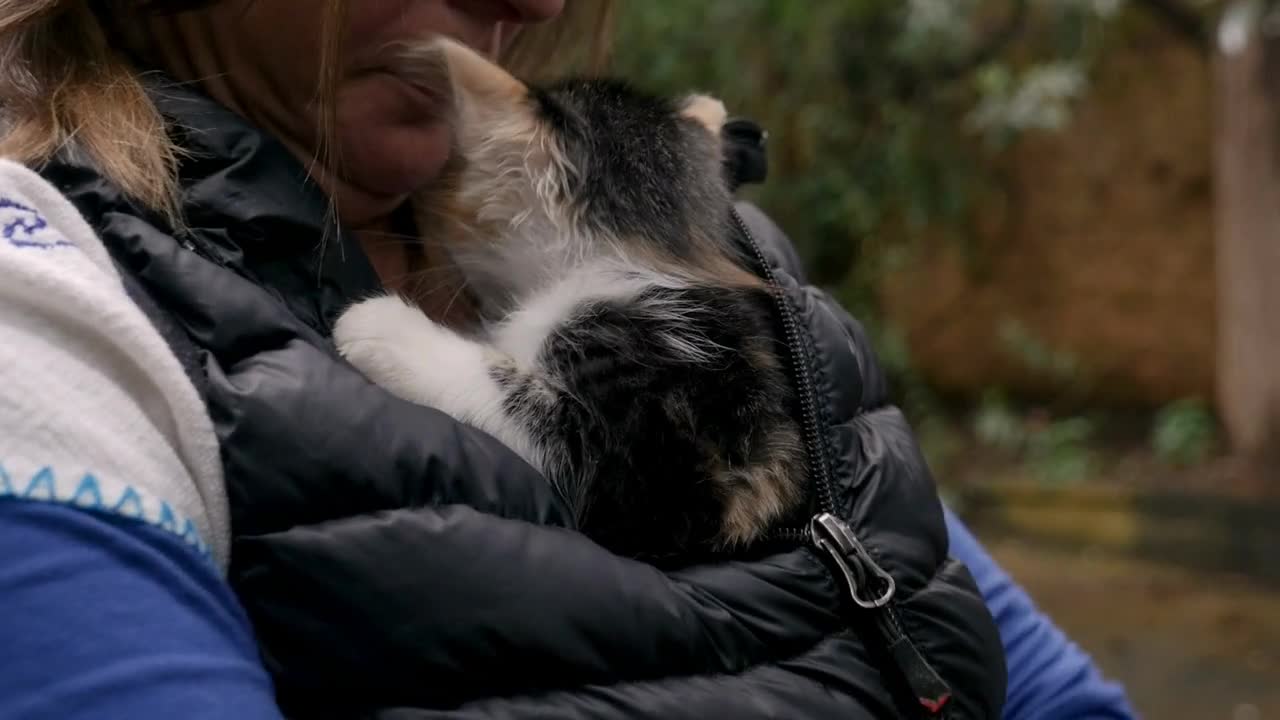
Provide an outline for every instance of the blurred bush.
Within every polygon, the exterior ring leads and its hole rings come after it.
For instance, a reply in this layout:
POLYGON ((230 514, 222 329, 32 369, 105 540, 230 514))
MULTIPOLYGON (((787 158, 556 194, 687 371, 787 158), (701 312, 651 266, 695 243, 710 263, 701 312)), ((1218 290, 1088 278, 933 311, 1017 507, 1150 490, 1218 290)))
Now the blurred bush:
POLYGON ((721 96, 733 113, 757 119, 771 134, 771 178, 754 196, 794 236, 818 281, 837 287, 854 307, 870 302, 876 266, 896 259, 893 247, 909 240, 912 228, 941 223, 963 228, 973 197, 989 185, 976 154, 998 152, 1026 131, 1059 129, 1069 118, 1070 103, 1086 90, 1087 66, 1105 20, 1114 12, 1119 0, 852 0, 805 3, 792 0, 649 0, 622 4, 614 69, 652 89, 669 92, 703 90, 721 96))
POLYGON ((1152 432, 1152 446, 1158 458, 1169 465, 1183 467, 1205 462, 1216 447, 1216 421, 1208 405, 1197 398, 1189 398, 1172 403, 1161 409, 1154 421, 1152 432))

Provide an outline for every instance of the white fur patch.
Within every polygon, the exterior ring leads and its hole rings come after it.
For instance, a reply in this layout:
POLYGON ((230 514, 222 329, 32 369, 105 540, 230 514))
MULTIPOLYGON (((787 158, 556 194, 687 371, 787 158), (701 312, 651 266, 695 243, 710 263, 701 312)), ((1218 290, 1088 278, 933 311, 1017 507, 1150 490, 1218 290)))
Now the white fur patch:
POLYGON ((506 413, 504 391, 489 373, 496 364, 510 362, 484 344, 465 338, 427 318, 418 308, 411 306, 398 296, 389 295, 357 303, 343 313, 334 326, 333 338, 340 354, 375 383, 404 400, 438 409, 454 418, 490 433, 538 469, 545 471, 542 453, 525 429, 506 413))
POLYGON ((513 358, 520 367, 533 367, 539 362, 539 355, 552 333, 572 320, 575 314, 592 301, 630 299, 650 284, 645 277, 625 273, 596 263, 579 267, 545 289, 530 296, 521 306, 492 330, 492 338, 496 347, 513 358))
POLYGON ((683 115, 699 122, 713 134, 718 136, 727 118, 727 111, 723 102, 716 98, 707 95, 697 94, 686 98, 682 111, 683 115))

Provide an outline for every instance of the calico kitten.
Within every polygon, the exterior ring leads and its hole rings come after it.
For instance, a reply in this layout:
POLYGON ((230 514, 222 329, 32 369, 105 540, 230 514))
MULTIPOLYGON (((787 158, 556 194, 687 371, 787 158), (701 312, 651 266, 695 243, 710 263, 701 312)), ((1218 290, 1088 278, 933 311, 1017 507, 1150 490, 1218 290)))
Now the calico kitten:
POLYGON ((333 336, 340 353, 375 382, 404 399, 434 407, 494 435, 543 472, 561 491, 586 534, 618 553, 652 559, 744 547, 797 507, 803 499, 804 464, 799 431, 790 414, 793 399, 774 328, 770 290, 746 268, 731 239, 731 197, 722 166, 723 104, 702 94, 676 100, 648 96, 615 79, 571 80, 545 87, 528 86, 461 44, 441 39, 405 51, 403 73, 426 88, 449 88, 455 131, 455 154, 445 178, 417 201, 419 228, 448 249, 486 320, 481 331, 465 332, 440 326, 396 295, 356 303, 336 323, 333 336))

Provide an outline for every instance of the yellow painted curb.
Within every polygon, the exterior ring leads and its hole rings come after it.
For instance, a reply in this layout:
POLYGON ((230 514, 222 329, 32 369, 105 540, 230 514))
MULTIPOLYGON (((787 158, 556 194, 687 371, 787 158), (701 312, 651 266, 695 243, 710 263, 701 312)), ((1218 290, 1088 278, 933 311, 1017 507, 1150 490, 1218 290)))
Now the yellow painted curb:
POLYGON ((1212 496, 1165 493, 1101 486, 1051 487, 1027 483, 1003 482, 949 489, 957 501, 957 511, 979 534, 1000 534, 1054 545, 1111 552, 1197 568, 1244 573, 1258 578, 1280 582, 1280 561, 1273 552, 1280 544, 1280 498, 1253 500, 1212 496))

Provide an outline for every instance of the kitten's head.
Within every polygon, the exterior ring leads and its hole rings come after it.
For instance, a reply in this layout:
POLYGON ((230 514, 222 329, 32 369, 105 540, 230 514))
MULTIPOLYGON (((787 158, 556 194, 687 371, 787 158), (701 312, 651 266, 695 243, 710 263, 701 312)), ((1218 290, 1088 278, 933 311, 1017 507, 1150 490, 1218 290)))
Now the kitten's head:
POLYGON ((440 38, 404 50, 402 72, 413 82, 448 94, 454 124, 454 157, 444 179, 421 198, 424 236, 444 241, 480 293, 495 291, 516 297, 581 261, 607 254, 641 262, 688 268, 721 264, 726 254, 726 229, 731 198, 724 171, 721 130, 727 116, 722 102, 702 94, 675 99, 652 96, 613 79, 573 79, 542 87, 526 85, 481 55, 456 42, 440 38))

